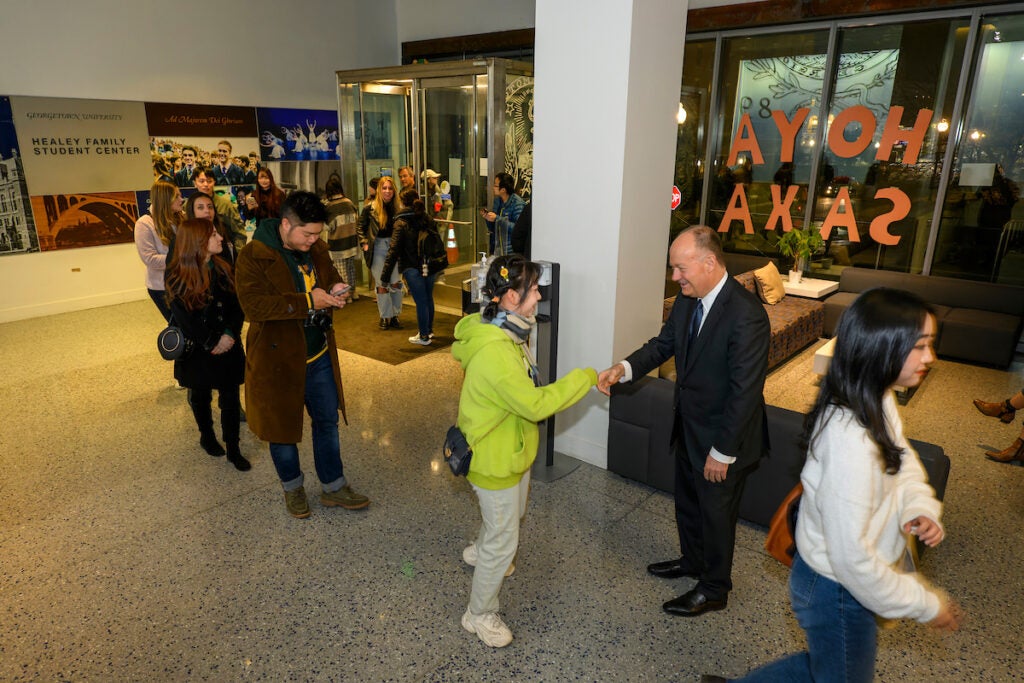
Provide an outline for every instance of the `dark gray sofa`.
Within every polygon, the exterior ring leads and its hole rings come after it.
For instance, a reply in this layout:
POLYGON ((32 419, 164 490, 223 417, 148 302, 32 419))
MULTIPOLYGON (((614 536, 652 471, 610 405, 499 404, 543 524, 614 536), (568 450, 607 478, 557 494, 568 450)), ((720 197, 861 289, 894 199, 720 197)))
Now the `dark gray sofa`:
POLYGON ((903 289, 916 294, 935 307, 938 328, 935 348, 938 355, 946 358, 990 365, 1003 368, 1009 366, 1024 326, 1024 287, 852 267, 846 267, 840 277, 839 290, 824 300, 825 312, 824 332, 828 337, 833 335, 842 312, 865 290, 879 286, 903 289))
MULTIPOLYGON (((614 386, 611 399, 608 444, 608 470, 667 492, 672 492, 674 485, 674 456, 670 447, 673 415, 674 382, 659 378, 643 377, 634 383, 614 386)), ((740 518, 758 525, 766 526, 783 498, 798 482, 805 455, 798 445, 804 414, 769 405, 767 411, 771 453, 748 478, 740 508, 740 518)), ((939 499, 943 498, 951 462, 940 446, 911 439, 911 443, 919 455, 939 499)))

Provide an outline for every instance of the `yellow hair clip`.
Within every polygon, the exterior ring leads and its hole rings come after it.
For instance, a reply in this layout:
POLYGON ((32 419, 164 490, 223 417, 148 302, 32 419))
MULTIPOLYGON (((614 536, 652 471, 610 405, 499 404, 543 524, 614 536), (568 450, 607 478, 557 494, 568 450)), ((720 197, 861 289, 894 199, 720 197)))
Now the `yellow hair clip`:
POLYGON ((499 272, 501 276, 504 280, 508 280, 508 272, 507 268, 503 266, 500 270, 499 272))
POLYGON ((500 297, 496 296, 493 296, 491 300, 491 302, 496 303, 500 302, 500 297))

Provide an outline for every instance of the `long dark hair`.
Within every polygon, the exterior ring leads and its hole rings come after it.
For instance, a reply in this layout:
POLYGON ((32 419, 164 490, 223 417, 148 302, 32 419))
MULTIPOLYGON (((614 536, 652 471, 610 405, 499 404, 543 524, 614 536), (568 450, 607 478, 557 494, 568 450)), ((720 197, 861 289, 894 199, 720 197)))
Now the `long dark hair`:
POLYGON ((813 408, 805 420, 801 441, 802 447, 807 448, 820 431, 833 406, 849 410, 878 447, 888 474, 899 472, 903 449, 895 443, 886 423, 882 402, 884 395, 895 383, 909 354, 920 339, 927 315, 935 315, 932 307, 917 296, 906 291, 888 288, 875 288, 862 293, 842 315, 837 328, 835 352, 813 408))
MULTIPOLYGON (((211 269, 206 265, 211 256, 208 247, 209 239, 215 231, 214 223, 207 219, 186 219, 178 228, 175 240, 175 250, 167 268, 166 287, 168 300, 180 299, 188 310, 197 310, 203 308, 211 295, 211 269)), ((213 269, 220 275, 221 285, 230 291, 234 290, 231 266, 220 255, 212 254, 213 269)))
POLYGON ((540 275, 540 266, 517 254, 508 255, 495 257, 490 264, 482 294, 489 300, 482 312, 482 318, 487 321, 494 319, 498 312, 500 298, 509 290, 516 290, 522 299, 532 286, 538 282, 540 275), (504 268, 505 274, 501 274, 504 268))
POLYGON ((184 209, 187 219, 196 219, 195 210, 195 204, 199 201, 206 200, 210 201, 214 208, 214 217, 213 222, 217 231, 225 241, 225 250, 233 247, 234 231, 232 226, 216 211, 216 202, 212 196, 204 194, 200 192, 196 192, 187 199, 184 209))
POLYGON ((285 193, 276 184, 274 176, 270 169, 262 166, 257 173, 257 181, 255 185, 253 193, 257 206, 257 212, 261 218, 278 218, 281 214, 281 207, 285 197, 285 193), (260 175, 265 175, 269 179, 270 184, 267 190, 263 190, 258 181, 260 175))
POLYGON ((401 191, 399 198, 402 207, 410 210, 415 215, 426 215, 425 203, 420 197, 415 188, 408 188, 401 191))

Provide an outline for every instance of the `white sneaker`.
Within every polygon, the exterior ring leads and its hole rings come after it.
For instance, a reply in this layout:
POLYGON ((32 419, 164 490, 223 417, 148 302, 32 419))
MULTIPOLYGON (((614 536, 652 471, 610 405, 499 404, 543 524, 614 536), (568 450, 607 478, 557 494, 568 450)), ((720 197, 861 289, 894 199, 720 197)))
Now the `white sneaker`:
POLYGON ((513 636, 510 630, 498 614, 493 612, 481 615, 474 615, 467 609, 461 620, 462 626, 468 631, 477 635, 483 643, 490 647, 498 648, 506 646, 512 641, 513 636))
MULTIPOLYGON (((478 553, 474 542, 463 550, 462 556, 465 563, 472 567, 476 567, 478 559, 478 553)), ((504 575, 506 578, 512 575, 515 570, 515 565, 514 560, 510 564, 504 575)))
POLYGON ((430 338, 424 339, 417 334, 408 339, 409 342, 415 344, 425 346, 432 344, 430 338))

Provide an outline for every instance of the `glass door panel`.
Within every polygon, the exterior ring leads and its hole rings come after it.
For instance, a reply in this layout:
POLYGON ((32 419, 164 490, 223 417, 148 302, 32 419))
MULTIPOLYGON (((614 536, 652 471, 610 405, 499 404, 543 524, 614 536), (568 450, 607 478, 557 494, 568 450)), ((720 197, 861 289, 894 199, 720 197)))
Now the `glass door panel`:
POLYGON ((416 169, 421 193, 425 198, 430 213, 440 222, 438 227, 446 238, 453 238, 458 248, 458 257, 449 265, 454 266, 471 263, 474 257, 475 241, 474 228, 479 208, 469 185, 477 164, 473 154, 476 148, 475 89, 474 79, 471 75, 439 79, 424 79, 419 82, 420 156, 422 167, 416 169), (439 174, 438 178, 428 179, 424 173, 428 169, 439 174))

